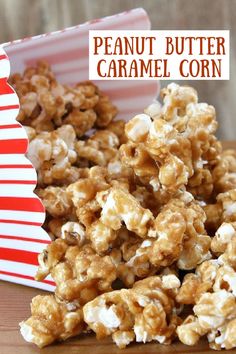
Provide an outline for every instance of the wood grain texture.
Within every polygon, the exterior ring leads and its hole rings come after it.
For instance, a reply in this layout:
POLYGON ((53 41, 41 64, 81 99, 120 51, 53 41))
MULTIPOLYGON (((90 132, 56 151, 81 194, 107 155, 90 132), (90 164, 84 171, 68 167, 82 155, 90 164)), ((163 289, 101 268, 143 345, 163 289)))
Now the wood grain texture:
MULTIPOLYGON (((150 354, 154 353, 179 354, 198 354, 202 353, 209 354, 215 352, 209 349, 206 340, 202 340, 197 346, 193 347, 186 346, 178 342, 174 343, 170 346, 165 346, 153 343, 145 344, 135 344, 131 345, 125 349, 120 350, 114 345, 110 339, 106 339, 101 341, 97 341, 94 335, 84 336, 80 336, 62 343, 49 346, 43 349, 39 349, 35 346, 24 341, 19 332, 19 322, 30 316, 30 300, 36 295, 46 293, 39 290, 5 282, 0 282, 0 354, 33 354, 37 353, 46 354, 103 354, 150 354)), ((225 148, 236 148, 236 142, 229 141, 224 143, 225 148)), ((226 354, 233 354, 236 350, 229 350, 226 354)))
MULTIPOLYGON (((236 87, 236 44, 235 40, 236 34, 236 23, 235 19, 236 7, 236 0, 130 0, 117 0, 115 1, 107 0, 8 0, 0 0, 0 43, 19 38, 25 37, 59 29, 85 22, 90 19, 97 18, 121 12, 136 7, 142 7, 146 10, 150 17, 153 29, 177 29, 181 30, 214 29, 229 29, 231 33, 231 81, 181 81, 182 84, 191 84, 198 90, 201 100, 214 105, 217 111, 217 118, 220 123, 220 126, 218 134, 221 139, 235 139, 236 131, 236 121, 235 117, 236 107, 236 101, 235 97, 236 87)), ((166 85, 167 81, 162 84, 166 85)))

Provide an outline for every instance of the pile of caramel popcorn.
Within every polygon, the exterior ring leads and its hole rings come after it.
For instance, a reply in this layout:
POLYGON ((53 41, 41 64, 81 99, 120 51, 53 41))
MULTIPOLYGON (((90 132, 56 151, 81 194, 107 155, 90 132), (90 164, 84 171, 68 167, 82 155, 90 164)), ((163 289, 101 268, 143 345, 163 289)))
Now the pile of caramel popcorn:
POLYGON ((195 345, 201 337, 207 337, 211 349, 228 349, 236 347, 236 152, 232 150, 222 151, 221 144, 215 136, 217 125, 214 108, 206 103, 199 103, 196 91, 190 87, 182 87, 172 83, 160 92, 164 104, 154 102, 141 113, 126 122, 121 120, 113 120, 118 111, 107 97, 92 82, 83 82, 72 88, 58 83, 47 63, 39 63, 36 67, 26 69, 23 75, 16 74, 12 76, 11 83, 19 95, 21 107, 18 119, 25 127, 30 141, 28 155, 38 173, 37 195, 42 199, 47 215, 44 227, 53 240, 38 258, 39 266, 36 278, 40 282, 50 274, 56 283, 55 294, 36 296, 31 303, 31 317, 20 324, 23 337, 41 347, 87 332, 95 332, 98 339, 110 336, 120 349, 132 342, 156 342, 167 345, 178 338, 184 344, 195 345))

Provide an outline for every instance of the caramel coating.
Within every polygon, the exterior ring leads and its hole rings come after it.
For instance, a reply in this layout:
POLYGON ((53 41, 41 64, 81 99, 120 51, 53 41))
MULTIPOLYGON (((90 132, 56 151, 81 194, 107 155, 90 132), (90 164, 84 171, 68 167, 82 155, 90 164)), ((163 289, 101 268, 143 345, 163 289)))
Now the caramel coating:
MULTIPOLYGON (((110 256, 98 256, 93 249, 87 244, 80 246, 71 246, 66 243, 67 240, 57 239, 51 243, 43 253, 39 255, 39 268, 35 278, 38 280, 43 280, 50 272, 56 284, 56 288, 55 293, 58 298, 64 301, 72 301, 76 300, 78 304, 82 305, 94 298, 99 294, 103 292, 110 291, 112 282, 116 279, 116 268, 110 256)), ((62 232, 66 230, 62 228, 62 232)))
POLYGON ((168 291, 165 287, 162 280, 158 276, 145 279, 134 284, 133 288, 128 290, 124 289, 115 291, 101 295, 94 300, 86 304, 83 309, 84 316, 84 320, 95 333, 98 339, 111 335, 113 340, 119 348, 123 348, 134 340, 145 343, 154 340, 160 343, 169 344, 174 337, 175 328, 181 320, 174 314, 175 300, 174 296, 175 290, 179 285, 178 278, 174 279, 173 284, 170 281, 168 291))
POLYGON ((95 125, 104 128, 111 122, 117 113, 117 108, 111 102, 108 97, 103 94, 92 82, 82 82, 72 87, 65 85, 61 85, 56 79, 48 63, 43 61, 39 61, 36 66, 27 68, 22 75, 18 74, 14 74, 10 77, 10 81, 19 96, 20 102, 20 111, 17 119, 25 125, 35 128, 37 132, 46 131, 52 131, 57 127, 67 124, 72 124, 78 137, 82 136, 95 125))
POLYGON ((38 183, 43 186, 45 185, 56 184, 60 183, 60 180, 69 176, 72 164, 76 162, 77 155, 74 149, 74 145, 76 136, 73 127, 70 125, 66 125, 51 132, 42 132, 36 135, 30 142, 27 156, 34 166, 38 174, 38 183))
POLYGON ((91 136, 88 140, 84 141, 78 141, 76 144, 75 149, 77 153, 79 158, 87 159, 90 162, 96 165, 102 166, 106 166, 110 160, 115 158, 118 153, 119 140, 117 136, 112 132, 108 130, 100 130, 91 136))
POLYGON ((216 165, 213 170, 212 174, 214 186, 216 193, 219 193, 226 192, 232 189, 236 188, 236 154, 235 150, 229 149, 224 151, 218 156, 218 160, 216 165))
POLYGON ((82 309, 77 307, 76 304, 72 303, 61 302, 53 295, 39 295, 34 297, 31 304, 31 317, 20 323, 20 327, 21 333, 25 340, 36 344, 40 348, 48 345, 55 341, 61 341, 73 336, 80 334, 85 328, 82 309))
POLYGON ((176 84, 170 84, 167 88, 162 90, 162 94, 164 99, 164 105, 160 108, 159 103, 154 103, 142 114, 137 115, 126 124, 125 130, 128 141, 120 148, 123 163, 133 168, 135 173, 144 184, 150 185, 156 190, 166 190, 173 194, 180 188, 186 186, 189 191, 194 195, 205 199, 209 198, 214 188, 213 184, 212 171, 217 162, 217 156, 221 150, 221 146, 214 136, 217 126, 214 108, 204 103, 198 103, 198 98, 196 93, 191 87, 181 87, 176 84), (152 182, 155 178, 155 184, 152 182))
POLYGON ((73 205, 66 192, 66 188, 64 187, 59 187, 49 186, 43 189, 37 189, 36 193, 41 199, 44 205, 47 212, 47 213, 56 218, 57 217, 64 217, 69 215, 72 211, 72 207, 73 205))
POLYGON ((212 248, 222 252, 221 256, 217 259, 203 262, 196 270, 195 274, 187 274, 182 285, 179 290, 176 300, 181 303, 195 305, 193 308, 194 316, 188 316, 183 323, 177 329, 178 338, 185 344, 190 345, 195 345, 202 336, 207 335, 210 347, 217 350, 234 348, 236 339, 235 335, 236 303, 236 295, 235 252, 236 239, 233 227, 229 228, 229 224, 224 223, 219 229, 212 242, 212 248), (226 244, 226 237, 233 239, 226 244), (234 243, 234 249, 231 248, 234 243))
POLYGON ((21 106, 18 118, 24 125, 30 141, 28 156, 38 172, 38 184, 36 192, 43 202, 47 215, 44 227, 53 241, 38 257, 39 267, 35 278, 40 281, 51 275, 56 285, 54 295, 38 296, 33 299, 31 308, 32 316, 21 324, 21 330, 25 339, 41 347, 76 335, 85 330, 95 332, 98 339, 110 336, 120 349, 132 342, 147 342, 154 341, 169 345, 176 336, 186 345, 195 345, 201 337, 206 336, 212 349, 230 349, 236 347, 236 170, 236 154, 234 150, 223 150, 215 135, 217 125, 214 108, 206 103, 199 103, 197 93, 193 88, 172 83, 162 90, 163 105, 155 101, 142 112, 126 122, 113 120, 118 110, 93 82, 86 81, 72 87, 58 84, 48 64, 42 62, 33 68, 27 68, 22 75, 16 74, 12 76, 11 83, 19 94, 21 106))

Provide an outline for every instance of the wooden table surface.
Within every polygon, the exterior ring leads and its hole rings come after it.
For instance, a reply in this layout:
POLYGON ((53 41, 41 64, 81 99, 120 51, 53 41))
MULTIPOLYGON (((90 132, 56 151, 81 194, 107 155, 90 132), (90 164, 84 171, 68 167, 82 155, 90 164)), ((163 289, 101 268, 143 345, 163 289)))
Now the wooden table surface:
MULTIPOLYGON (((121 351, 114 345, 110 339, 106 339, 101 341, 97 341, 94 335, 86 336, 81 336, 67 341, 63 343, 52 345, 43 349, 38 349, 35 345, 25 342, 21 336, 19 330, 19 322, 30 316, 30 304, 31 300, 35 295, 44 293, 44 291, 6 282, 0 282, 0 354, 32 354, 36 353, 47 354, 94 354, 131 354, 174 353, 178 354, 189 353, 199 354, 200 353, 214 353, 214 351, 208 349, 208 343, 203 339, 197 346, 193 347, 186 346, 178 342, 174 343, 170 346, 165 346, 154 343, 150 343, 145 345, 141 344, 134 344, 121 351)), ((236 148, 236 142, 227 142, 223 145, 228 148, 232 147, 236 148)), ((227 354, 235 353, 235 350, 228 350, 227 354)))

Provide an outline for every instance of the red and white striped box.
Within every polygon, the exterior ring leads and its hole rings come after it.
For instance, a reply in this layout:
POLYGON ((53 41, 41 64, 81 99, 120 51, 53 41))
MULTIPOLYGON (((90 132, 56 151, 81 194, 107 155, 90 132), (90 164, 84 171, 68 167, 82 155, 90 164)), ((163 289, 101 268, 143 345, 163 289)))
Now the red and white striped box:
MULTIPOLYGON (((116 15, 92 21, 60 31, 14 41, 3 45, 9 58, 5 54, 3 48, 0 48, 0 279, 48 290, 54 290, 54 281, 49 277, 42 282, 35 282, 34 277, 38 263, 37 259, 38 253, 42 251, 50 241, 49 236, 41 227, 45 217, 44 209, 41 202, 33 192, 37 182, 36 173, 32 165, 25 156, 28 146, 27 136, 24 130, 16 120, 19 108, 19 102, 14 90, 6 83, 10 72, 9 57, 11 66, 11 72, 21 72, 28 66, 34 65, 38 60, 43 59, 49 62, 59 82, 72 85, 89 78, 89 62, 88 58, 89 42, 89 30, 143 30, 150 29, 150 22, 145 10, 138 8, 116 15)), ((160 86, 158 81, 101 81, 97 83, 100 89, 104 91, 118 107, 119 111, 118 118, 127 120, 143 110, 158 95, 160 86)))

